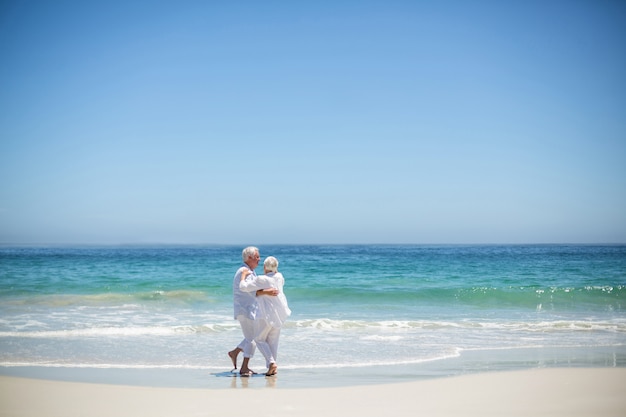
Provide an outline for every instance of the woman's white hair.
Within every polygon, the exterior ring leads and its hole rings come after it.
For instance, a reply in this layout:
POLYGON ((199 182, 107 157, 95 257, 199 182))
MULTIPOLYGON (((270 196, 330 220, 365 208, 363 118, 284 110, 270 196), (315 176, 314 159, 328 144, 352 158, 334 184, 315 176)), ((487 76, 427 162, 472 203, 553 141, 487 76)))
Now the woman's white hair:
POLYGON ((272 272, 277 272, 279 262, 278 261, 275 257, 271 256, 270 256, 265 259, 264 264, 264 268, 272 272))
POLYGON ((257 248, 253 246, 250 246, 243 249, 242 254, 242 258, 244 263, 249 259, 255 256, 256 253, 259 252, 258 248, 257 248))

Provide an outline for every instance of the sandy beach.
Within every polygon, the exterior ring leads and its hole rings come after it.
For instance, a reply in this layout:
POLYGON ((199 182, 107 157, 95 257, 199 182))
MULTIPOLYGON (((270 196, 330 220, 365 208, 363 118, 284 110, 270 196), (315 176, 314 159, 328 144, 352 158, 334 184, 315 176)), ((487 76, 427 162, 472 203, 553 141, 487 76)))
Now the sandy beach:
POLYGON ((395 416, 423 415, 434 416, 626 416, 626 368, 560 368, 486 373, 394 384, 302 389, 277 388, 199 389, 164 388, 65 382, 9 377, 0 377, 0 415, 27 417, 31 416, 62 417, 81 416, 230 416, 319 416, 380 416, 391 412, 395 416))

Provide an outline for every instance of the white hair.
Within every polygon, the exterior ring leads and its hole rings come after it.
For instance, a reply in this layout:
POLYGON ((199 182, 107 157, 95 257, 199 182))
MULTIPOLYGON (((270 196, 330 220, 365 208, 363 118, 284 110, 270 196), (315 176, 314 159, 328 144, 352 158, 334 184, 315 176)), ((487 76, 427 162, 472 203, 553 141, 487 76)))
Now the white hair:
POLYGON ((279 262, 278 261, 275 257, 271 256, 270 256, 265 259, 264 264, 264 268, 272 272, 277 272, 279 262))
POLYGON ((250 246, 243 249, 242 254, 242 258, 244 263, 249 259, 255 256, 255 254, 259 252, 259 249, 253 246, 250 246))

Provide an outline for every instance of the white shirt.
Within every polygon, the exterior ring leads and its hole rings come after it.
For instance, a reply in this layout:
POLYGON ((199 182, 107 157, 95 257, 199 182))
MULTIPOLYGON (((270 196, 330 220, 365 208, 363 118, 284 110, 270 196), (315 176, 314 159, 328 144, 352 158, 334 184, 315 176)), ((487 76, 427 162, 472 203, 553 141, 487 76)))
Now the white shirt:
POLYGON ((257 317, 266 320, 271 327, 280 328, 291 314, 291 310, 289 309, 286 297, 283 292, 284 278, 281 273, 278 272, 254 277, 253 279, 241 281, 239 285, 242 291, 248 292, 251 294, 255 294, 257 290, 273 288, 280 290, 277 296, 262 295, 257 297, 258 310, 257 317))
POLYGON ((251 281, 257 277, 256 273, 247 264, 243 264, 237 271, 234 277, 233 284, 234 315, 235 320, 239 315, 243 315, 248 318, 254 320, 257 314, 258 306, 255 293, 245 292, 240 289, 240 284, 242 272, 245 270, 251 271, 244 282, 251 281))

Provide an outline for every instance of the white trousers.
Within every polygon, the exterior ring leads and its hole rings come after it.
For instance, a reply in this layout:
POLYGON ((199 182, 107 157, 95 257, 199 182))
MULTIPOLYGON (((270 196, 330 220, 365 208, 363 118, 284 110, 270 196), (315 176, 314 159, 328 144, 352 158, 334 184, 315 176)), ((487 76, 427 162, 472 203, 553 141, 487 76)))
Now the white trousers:
POLYGON ((266 367, 269 368, 271 363, 276 363, 280 333, 280 328, 271 327, 264 319, 257 319, 255 322, 255 339, 256 345, 263 355, 266 360, 266 367))
POLYGON ((244 338, 241 342, 237 347, 243 350, 244 358, 250 358, 254 355, 256 348, 256 344, 254 340, 255 336, 255 320, 250 319, 243 315, 238 315, 237 318, 240 324, 244 337, 244 338))

